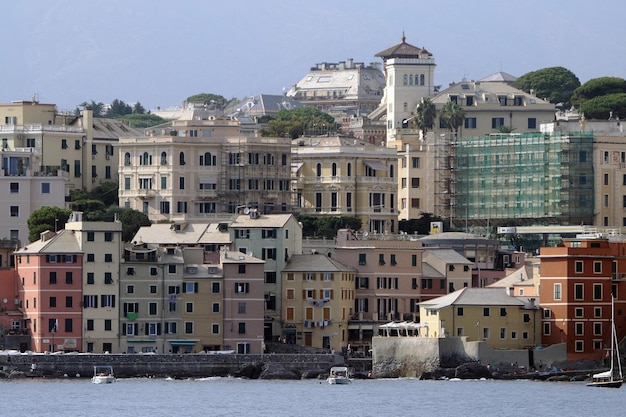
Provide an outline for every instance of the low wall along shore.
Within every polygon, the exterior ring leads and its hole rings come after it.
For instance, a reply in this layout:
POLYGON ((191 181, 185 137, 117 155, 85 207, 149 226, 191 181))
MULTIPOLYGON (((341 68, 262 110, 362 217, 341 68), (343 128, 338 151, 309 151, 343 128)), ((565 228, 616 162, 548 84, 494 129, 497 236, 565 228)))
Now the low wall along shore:
POLYGON ((50 377, 76 376, 89 377, 93 376, 93 367, 97 365, 112 365, 116 377, 143 377, 147 376, 184 378, 193 377, 225 376, 239 374, 247 367, 254 365, 270 366, 278 372, 282 371, 296 375, 307 373, 327 373, 331 366, 344 363, 341 355, 323 354, 274 354, 252 355, 230 354, 189 354, 177 355, 167 354, 163 355, 155 354, 8 354, 0 353, 0 365, 6 373, 21 372, 27 376, 50 377))

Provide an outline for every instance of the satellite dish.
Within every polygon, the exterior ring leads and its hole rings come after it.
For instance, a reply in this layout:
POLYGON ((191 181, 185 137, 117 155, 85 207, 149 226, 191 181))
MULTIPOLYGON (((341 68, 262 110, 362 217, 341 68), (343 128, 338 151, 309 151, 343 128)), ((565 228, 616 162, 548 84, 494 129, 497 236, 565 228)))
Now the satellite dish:
POLYGON ((1 301, 5 304, 8 302, 7 298, 5 298, 1 301))
POLYGON ((366 230, 363 234, 363 237, 367 237, 369 234, 366 230))
POLYGON ((247 206, 246 208, 244 208, 243 212, 246 216, 247 215, 250 213, 250 210, 247 206))

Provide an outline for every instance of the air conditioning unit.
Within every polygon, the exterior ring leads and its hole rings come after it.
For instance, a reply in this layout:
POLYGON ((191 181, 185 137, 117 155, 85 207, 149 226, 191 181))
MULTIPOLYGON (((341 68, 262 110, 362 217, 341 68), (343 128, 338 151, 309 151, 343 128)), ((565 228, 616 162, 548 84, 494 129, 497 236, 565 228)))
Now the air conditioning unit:
POLYGON ((251 219, 255 219, 258 218, 259 215, 257 210, 251 210, 249 214, 251 219))

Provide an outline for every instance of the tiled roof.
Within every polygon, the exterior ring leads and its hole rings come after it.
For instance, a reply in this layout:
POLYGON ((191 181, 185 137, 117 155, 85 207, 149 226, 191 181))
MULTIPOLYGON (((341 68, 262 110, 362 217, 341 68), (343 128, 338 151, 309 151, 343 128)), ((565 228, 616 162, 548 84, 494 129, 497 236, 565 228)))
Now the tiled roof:
POLYGON ((287 265, 282 270, 286 272, 321 272, 344 271, 352 271, 356 272, 355 268, 343 264, 333 259, 321 254, 308 254, 306 255, 292 255, 287 265))
POLYGON ((430 248, 424 251, 423 258, 424 261, 428 261, 428 259, 432 257, 436 257, 443 260, 448 264, 456 264, 473 265, 473 263, 453 249, 445 248, 440 249, 434 248, 430 248))
POLYGON ((431 309, 439 309, 455 305, 456 306, 523 306, 527 304, 518 298, 507 294, 505 288, 464 288, 449 294, 420 303, 420 305, 431 309))
POLYGON ((424 55, 431 56, 431 53, 425 49, 416 47, 407 43, 403 34, 402 42, 387 49, 376 54, 375 56, 380 57, 384 59, 393 58, 408 58, 423 57, 424 55))
POLYGON ((62 230, 55 235, 44 241, 40 239, 27 245, 15 252, 17 254, 50 253, 58 254, 61 253, 70 253, 68 254, 83 253, 76 238, 75 234, 70 231, 62 230))

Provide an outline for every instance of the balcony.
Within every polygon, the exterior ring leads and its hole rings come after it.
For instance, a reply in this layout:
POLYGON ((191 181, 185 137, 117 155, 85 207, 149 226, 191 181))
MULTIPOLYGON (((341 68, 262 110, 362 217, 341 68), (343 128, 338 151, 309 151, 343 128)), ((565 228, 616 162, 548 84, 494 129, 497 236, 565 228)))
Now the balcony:
POLYGON ((148 199, 155 198, 156 196, 156 191, 151 189, 141 189, 137 190, 137 196, 140 198, 144 199, 148 199))
POLYGON ((612 280, 615 281, 621 281, 626 280, 626 273, 612 273, 612 280))

